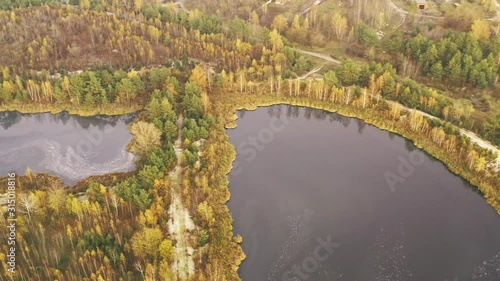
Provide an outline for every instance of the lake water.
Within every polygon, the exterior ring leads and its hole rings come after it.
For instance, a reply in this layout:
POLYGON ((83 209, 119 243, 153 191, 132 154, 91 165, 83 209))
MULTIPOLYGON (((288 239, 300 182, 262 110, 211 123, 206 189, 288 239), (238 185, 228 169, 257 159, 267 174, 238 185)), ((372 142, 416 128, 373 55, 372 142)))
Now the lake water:
POLYGON ((10 172, 24 174, 28 166, 35 172, 46 172, 60 176, 66 184, 74 184, 78 181, 92 175, 99 175, 114 172, 129 171, 135 169, 134 156, 125 149, 132 138, 127 126, 136 117, 135 113, 121 116, 107 116, 101 115, 90 117, 82 117, 66 113, 54 114, 45 113, 41 114, 21 114, 17 112, 0 112, 0 175, 5 176, 10 172))
POLYGON ((242 246, 247 256, 239 271, 243 281, 289 280, 338 281, 462 281, 469 280, 500 281, 500 217, 476 189, 451 172, 440 162, 431 157, 400 136, 378 129, 359 120, 317 110, 281 105, 246 112, 240 110, 237 129, 227 131, 239 154, 230 178, 231 199, 228 204, 234 218, 234 233, 242 236, 244 240, 242 246))

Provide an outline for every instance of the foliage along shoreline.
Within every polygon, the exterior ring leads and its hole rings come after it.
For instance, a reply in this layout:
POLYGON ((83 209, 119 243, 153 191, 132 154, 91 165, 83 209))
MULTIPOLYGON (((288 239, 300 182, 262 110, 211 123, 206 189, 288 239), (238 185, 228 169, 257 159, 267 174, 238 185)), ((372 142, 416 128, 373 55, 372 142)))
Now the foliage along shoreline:
MULTIPOLYGON (((331 106, 331 104, 315 100, 295 99, 290 99, 289 97, 275 96, 253 96, 258 98, 253 100, 249 103, 239 104, 234 104, 233 114, 224 125, 225 129, 233 129, 237 127, 237 116, 235 112, 241 110, 255 111, 260 107, 264 107, 276 105, 288 105, 305 107, 338 113, 344 116, 359 119, 366 123, 374 126, 378 129, 394 133, 412 142, 416 147, 423 150, 444 164, 448 170, 466 180, 472 185, 476 187, 485 195, 481 188, 481 184, 469 177, 465 177, 460 171, 445 160, 438 152, 438 148, 431 147, 414 139, 408 132, 404 132, 381 124, 374 119, 367 118, 358 114, 349 111, 344 108, 331 106), (266 100, 271 97, 275 100, 266 100)), ((0 112, 9 111, 17 111, 23 114, 40 114, 44 113, 57 114, 63 112, 84 117, 90 117, 98 115, 114 116, 135 113, 145 109, 141 106, 123 107, 118 107, 114 105, 103 108, 92 108, 70 107, 59 106, 54 104, 25 104, 21 105, 14 103, 7 105, 0 105, 0 112)), ((232 164, 230 168, 225 174, 229 174, 232 169, 232 164)), ((496 207, 496 211, 500 214, 500 207, 496 207)), ((236 158, 236 152, 233 157, 233 162, 236 158)))
MULTIPOLYGON (((478 43, 473 34, 460 36, 446 35, 439 44, 420 36, 391 35, 387 41, 381 41, 373 29, 347 17, 337 15, 331 25, 342 27, 335 32, 336 43, 346 43, 355 56, 377 61, 361 66, 349 60, 325 73, 323 81, 298 78, 298 74, 312 70, 312 62, 290 46, 294 43, 317 43, 317 31, 323 26, 330 40, 330 23, 319 24, 297 15, 291 27, 284 16, 277 15, 271 24, 262 24, 256 10, 249 22, 236 17, 229 23, 215 15, 194 10, 190 13, 179 12, 173 4, 162 7, 148 7, 149 1, 134 1, 134 5, 122 7, 119 1, 86 1, 78 1, 81 8, 59 5, 0 12, 0 22, 7 27, 0 34, 4 35, 4 55, 0 57, 0 102, 7 108, 19 107, 24 112, 59 112, 65 110, 85 117, 106 111, 115 114, 130 113, 131 107, 149 110, 128 129, 136 136, 128 147, 143 156, 136 171, 127 179, 89 179, 86 200, 80 200, 45 175, 40 175, 41 181, 29 175, 19 179, 25 214, 19 218, 18 240, 23 246, 19 255, 19 279, 118 280, 183 280, 186 272, 190 280, 240 280, 237 270, 245 256, 240 245, 242 238, 233 234, 233 220, 227 205, 230 195, 228 174, 236 157, 236 150, 230 142, 224 125, 235 126, 234 111, 239 107, 283 103, 329 110, 360 119, 381 129, 396 131, 433 155, 478 185, 493 206, 500 206, 499 178, 487 167, 493 156, 460 136, 451 125, 408 113, 378 100, 383 97, 426 112, 464 127, 470 123, 473 106, 469 101, 451 101, 441 93, 406 78, 421 74, 435 82, 467 84, 481 88, 493 83, 493 73, 498 72, 490 54, 498 55, 495 41, 491 39, 491 48, 478 43), (179 231, 194 251, 195 270, 178 266, 177 247, 179 231), (171 223, 172 207, 184 204, 196 226, 184 229, 171 223), (226 98, 215 93, 226 92, 231 86, 233 96, 226 98), (158 65, 158 68, 133 70, 147 65, 158 65), (419 73, 418 66, 421 61, 429 62, 419 73), (267 95, 252 96, 255 90, 267 95), (389 54, 378 56, 384 48, 389 54), (196 69, 194 61, 202 62, 196 69), (216 123, 211 114, 219 116, 216 123), (272 95, 275 88, 279 95, 272 95), (211 110, 210 98, 215 109, 211 110)), ((495 133, 496 120, 489 131, 495 133)))
POLYGON ((378 129, 394 133, 412 142, 417 148, 421 149, 432 157, 440 161, 449 171, 463 179, 479 190, 489 205, 493 207, 500 216, 500 198, 493 194, 495 186, 500 186, 500 179, 493 179, 491 184, 485 181, 481 181, 481 175, 472 171, 466 169, 460 165, 456 165, 456 159, 445 156, 447 155, 440 146, 433 145, 432 141, 426 141, 425 137, 418 137, 418 134, 403 130, 404 126, 399 127, 395 126, 398 122, 394 122, 390 125, 386 125, 378 118, 371 118, 368 113, 348 107, 339 106, 331 103, 305 98, 293 98, 281 96, 273 96, 265 95, 261 96, 253 95, 247 96, 248 100, 242 103, 231 100, 231 96, 227 95, 222 98, 228 104, 232 104, 231 109, 225 113, 225 129, 233 129, 237 127, 236 119, 238 118, 235 112, 239 110, 246 110, 253 111, 260 107, 264 107, 283 104, 286 105, 298 106, 322 110, 329 112, 335 112, 347 117, 359 119, 366 123, 374 126, 378 129))
MULTIPOLYGON (((230 92, 211 95, 212 104, 212 111, 215 116, 216 123, 212 125, 213 131, 208 136, 204 145, 200 147, 201 155, 200 160, 208 164, 210 168, 201 174, 210 175, 208 179, 215 193, 205 198, 213 217, 219 218, 206 231, 212 248, 201 247, 200 250, 206 254, 210 253, 233 258, 224 264, 212 265, 225 269, 226 280, 240 280, 237 273, 240 264, 246 257, 243 252, 240 243, 244 240, 240 236, 233 232, 233 218, 227 205, 231 197, 228 175, 233 168, 233 164, 237 156, 236 151, 227 134, 227 129, 236 128, 237 110, 255 110, 259 107, 283 104, 306 107, 339 113, 345 116, 358 119, 379 129, 395 133, 411 141, 418 147, 440 161, 453 173, 459 176, 478 188, 486 198, 489 204, 500 214, 500 196, 495 196, 495 186, 499 186, 499 177, 484 181, 484 172, 475 172, 466 168, 466 164, 451 157, 457 155, 448 153, 424 135, 408 130, 409 113, 397 113, 403 115, 398 118, 387 116, 391 111, 385 101, 367 108, 355 107, 356 103, 345 105, 309 97, 293 97, 281 95, 239 93, 230 92), (217 158, 209 157, 214 151, 221 156, 217 158)), ((196 190, 186 186, 183 192, 187 204, 192 206, 196 190)), ((99 112, 106 113, 113 107, 109 104, 99 112)), ((90 194, 94 194, 95 184, 90 184, 90 194)), ((189 168, 190 172, 186 171, 185 177, 197 170, 189 168)), ((152 206, 158 207, 159 202, 155 202, 152 206)), ((135 173, 141 174, 139 167, 135 173)), ((207 225, 203 224, 202 232, 207 225)), ((51 107, 45 105, 44 110, 51 107)), ((137 118, 137 122, 145 118, 137 118)), ((37 109, 34 105, 31 109, 37 109)), ((149 110, 147 114, 152 114, 149 110)))
POLYGON ((131 106, 120 106, 115 104, 104 107, 83 107, 52 104, 37 104, 29 103, 25 104, 13 103, 0 105, 0 112, 12 111, 16 111, 22 114, 38 114, 45 113, 56 114, 64 112, 67 112, 72 115, 77 115, 83 117, 90 117, 98 115, 115 116, 136 113, 144 109, 142 106, 133 105, 131 106))

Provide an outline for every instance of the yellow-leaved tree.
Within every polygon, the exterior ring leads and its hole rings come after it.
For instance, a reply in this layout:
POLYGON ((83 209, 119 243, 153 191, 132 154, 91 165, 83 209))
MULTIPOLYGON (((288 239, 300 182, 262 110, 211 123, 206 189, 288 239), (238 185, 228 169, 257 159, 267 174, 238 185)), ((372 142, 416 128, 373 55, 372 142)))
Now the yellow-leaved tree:
POLYGON ((130 132, 135 136, 130 145, 129 148, 130 151, 137 154, 141 156, 147 155, 148 152, 153 148, 160 145, 161 132, 154 124, 142 121, 139 121, 132 124, 130 128, 130 132))
POLYGON ((198 65, 193 69, 193 70, 191 75, 189 79, 189 81, 194 83, 198 85, 199 88, 203 91, 207 91, 207 85, 208 87, 207 79, 207 75, 205 71, 202 66, 198 65))
POLYGON ((481 20, 475 20, 471 27, 472 32, 476 37, 479 40, 487 40, 491 37, 490 25, 487 21, 481 20))
POLYGON ((155 258, 159 251, 159 246, 163 239, 163 235, 160 229, 156 228, 145 228, 140 231, 135 233, 131 239, 131 246, 135 256, 140 258, 144 258, 149 255, 155 258))

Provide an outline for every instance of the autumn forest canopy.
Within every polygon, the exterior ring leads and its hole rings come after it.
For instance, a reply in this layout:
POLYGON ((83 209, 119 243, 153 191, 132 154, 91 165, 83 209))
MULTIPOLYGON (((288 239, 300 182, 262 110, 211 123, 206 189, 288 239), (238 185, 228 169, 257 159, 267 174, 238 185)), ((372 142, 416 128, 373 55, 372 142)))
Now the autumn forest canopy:
MULTIPOLYGON (((412 11, 403 29, 393 28, 401 20, 382 0, 373 1, 372 9, 365 9, 367 0, 341 1, 345 8, 321 9, 314 7, 307 13, 284 10, 287 6, 264 5, 259 1, 186 1, 185 6, 153 0, 0 0, 0 109, 26 112, 67 111, 85 115, 139 113, 128 129, 134 137, 126 149, 136 155, 137 171, 92 177, 66 188, 60 178, 28 169, 19 179, 20 209, 18 236, 19 249, 18 280, 239 280, 237 268, 245 256, 240 245, 243 238, 233 233, 233 221, 226 204, 230 197, 227 177, 236 153, 224 130, 234 125, 234 110, 281 103, 318 108, 360 118, 369 123, 409 138, 480 189, 491 205, 500 212, 500 178, 496 168, 498 155, 461 134, 460 128, 471 130, 492 143, 500 146, 500 111, 499 94, 500 38, 497 22, 471 18, 465 27, 450 28, 452 16, 466 11, 451 9, 443 20, 436 22, 419 19, 412 11), (184 225, 176 225, 177 216, 189 217, 184 225), (327 59, 306 54, 305 49, 324 55, 327 59)), ((7 244, 0 237, 0 260, 4 260, 7 244)), ((491 7, 476 1, 468 1, 484 9, 491 7)), ((2 267, 0 274, 7 277, 7 269, 2 267)), ((8 223, 3 216, 0 224, 8 223)))

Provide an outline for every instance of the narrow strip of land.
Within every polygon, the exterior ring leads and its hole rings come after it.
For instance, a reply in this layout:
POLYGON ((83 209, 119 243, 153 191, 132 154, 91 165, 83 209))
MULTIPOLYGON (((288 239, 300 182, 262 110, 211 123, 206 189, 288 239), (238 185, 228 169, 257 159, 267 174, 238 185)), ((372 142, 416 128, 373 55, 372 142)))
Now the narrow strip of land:
POLYGON ((181 190, 180 186, 182 181, 182 160, 182 135, 183 117, 181 113, 177 121, 178 133, 178 137, 175 142, 174 147, 177 159, 177 166, 171 171, 169 175, 172 180, 171 197, 171 203, 168 212, 169 216, 168 227, 169 233, 175 242, 175 248, 176 250, 175 259, 173 266, 174 271, 178 276, 178 280, 183 281, 189 280, 190 276, 194 275, 194 270, 193 249, 189 243, 188 236, 188 232, 195 229, 195 225, 189 213, 189 210, 182 204, 181 190))

